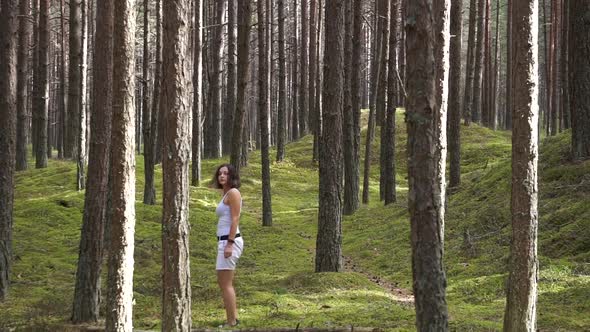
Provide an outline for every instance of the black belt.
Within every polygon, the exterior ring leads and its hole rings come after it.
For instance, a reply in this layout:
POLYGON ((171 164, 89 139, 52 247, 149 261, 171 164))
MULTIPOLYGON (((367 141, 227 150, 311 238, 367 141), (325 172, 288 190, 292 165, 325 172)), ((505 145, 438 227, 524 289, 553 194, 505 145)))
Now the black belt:
MULTIPOLYGON (((218 241, 223 240, 228 240, 229 236, 230 235, 222 235, 224 236, 219 236, 217 237, 218 241)), ((242 236, 239 233, 235 235, 235 238, 238 238, 242 236)))

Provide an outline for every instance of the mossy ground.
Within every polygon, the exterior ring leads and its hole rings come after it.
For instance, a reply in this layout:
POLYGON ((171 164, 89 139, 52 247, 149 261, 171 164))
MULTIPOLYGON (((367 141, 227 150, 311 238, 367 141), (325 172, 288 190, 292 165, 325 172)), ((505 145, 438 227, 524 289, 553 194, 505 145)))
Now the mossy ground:
MULTIPOLYGON (((357 272, 313 274, 317 220, 318 173, 311 159, 311 140, 309 136, 287 146, 286 161, 271 165, 273 217, 273 227, 261 227, 261 165, 258 151, 251 153, 250 163, 242 173, 244 204, 241 224, 246 246, 236 277, 242 327, 340 327, 348 325, 405 331, 414 329, 414 308, 357 272)), ((462 186, 448 197, 445 231, 445 261, 448 279, 448 302, 452 329, 459 331, 501 330, 510 242, 510 135, 506 132, 462 126, 462 186), (470 234, 469 245, 463 240, 466 232, 470 234)), ((50 160, 48 169, 18 172, 15 205, 13 280, 8 300, 0 305, 0 327, 56 326, 67 322, 71 309, 84 195, 74 189, 76 168, 73 162, 50 160)), ((541 330, 590 330, 590 176, 590 162, 572 163, 568 157, 569 137, 567 133, 543 140, 540 159, 539 232, 539 251, 540 259, 538 323, 541 330)), ((343 220, 343 253, 361 270, 408 290, 412 288, 410 234, 406 199, 407 191, 406 135, 403 115, 399 114, 396 136, 398 200, 391 206, 384 207, 378 198, 378 130, 373 147, 371 177, 371 202, 343 220)), ((214 209, 221 196, 204 182, 200 187, 190 187, 192 313, 194 327, 211 328, 223 322, 224 314, 214 272, 216 219, 214 209)), ((137 156, 137 169, 134 327, 141 329, 156 329, 160 323, 161 229, 161 168, 156 168, 158 204, 150 207, 143 204, 143 157, 137 156)), ((202 167, 207 178, 222 160, 205 160, 202 167)))

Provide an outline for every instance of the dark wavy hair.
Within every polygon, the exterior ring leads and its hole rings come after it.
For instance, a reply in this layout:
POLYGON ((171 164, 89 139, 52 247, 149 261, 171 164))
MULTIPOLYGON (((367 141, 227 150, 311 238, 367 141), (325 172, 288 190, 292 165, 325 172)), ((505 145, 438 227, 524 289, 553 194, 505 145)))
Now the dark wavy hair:
POLYGON ((222 167, 227 167, 228 171, 228 180, 231 188, 240 188, 241 184, 239 174, 237 170, 233 165, 228 163, 224 163, 217 167, 212 179, 211 184, 212 188, 222 189, 223 187, 218 180, 219 172, 222 167))

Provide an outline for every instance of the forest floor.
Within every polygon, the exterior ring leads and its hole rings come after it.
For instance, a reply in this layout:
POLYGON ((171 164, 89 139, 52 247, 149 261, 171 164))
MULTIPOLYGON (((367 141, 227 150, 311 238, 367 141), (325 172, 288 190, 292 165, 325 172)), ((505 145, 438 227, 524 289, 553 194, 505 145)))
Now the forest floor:
MULTIPOLYGON (((343 253, 345 257, 345 273, 313 273, 317 224, 318 169, 311 160, 312 138, 308 136, 287 146, 285 161, 271 165, 273 227, 261 227, 261 170, 259 153, 254 151, 242 175, 243 211, 240 228, 245 240, 245 251, 239 263, 235 282, 242 328, 373 328, 390 331, 413 331, 415 318, 412 297, 410 231, 407 208, 406 136, 403 115, 399 113, 396 140, 397 202, 386 207, 379 200, 378 131, 372 153, 370 204, 362 206, 356 213, 343 219, 343 253)), ((448 281, 447 294, 451 329, 457 331, 495 331, 501 329, 505 297, 510 238, 510 132, 488 130, 478 126, 462 127, 462 186, 448 196, 445 229, 445 262, 448 281)), ((19 171, 15 196, 14 261, 11 290, 7 301, 0 303, 0 329, 63 330, 70 318, 83 206, 84 194, 75 190, 76 164, 69 161, 50 160, 48 169, 19 171)), ((539 197, 539 274, 538 327, 544 331, 590 331, 590 175, 590 162, 574 163, 569 160, 569 136, 567 132, 543 141, 541 147, 539 197)), ((216 218, 214 211, 220 197, 219 192, 209 188, 207 176, 200 187, 190 187, 192 316, 194 328, 211 329, 223 322, 224 314, 214 271, 216 218)), ((134 289, 134 326, 139 330, 154 330, 160 327, 161 260, 161 167, 156 168, 158 205, 143 205, 143 157, 137 156, 136 223, 134 289)), ((203 174, 212 176, 221 159, 203 161, 203 174)))

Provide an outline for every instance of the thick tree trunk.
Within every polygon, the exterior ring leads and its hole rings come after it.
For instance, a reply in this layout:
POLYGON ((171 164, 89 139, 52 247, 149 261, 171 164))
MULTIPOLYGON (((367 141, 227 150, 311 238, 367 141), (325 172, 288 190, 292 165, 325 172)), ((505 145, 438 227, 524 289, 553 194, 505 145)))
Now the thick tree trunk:
POLYGON ((475 64, 476 60, 475 55, 476 22, 477 14, 477 4, 478 0, 470 0, 469 17, 469 25, 467 49, 466 74, 463 102, 463 114, 462 114, 466 124, 471 123, 471 118, 473 103, 473 88, 475 77, 475 64))
POLYGON ((258 116, 260 131, 262 171, 263 217, 262 222, 263 226, 272 226, 272 216, 270 182, 270 170, 269 149, 270 139, 268 123, 269 110, 268 95, 269 85, 268 64, 267 59, 269 50, 265 33, 267 28, 266 23, 267 11, 264 10, 264 0, 257 0, 258 24, 258 68, 258 116))
POLYGON ((202 177, 201 170, 201 161, 202 151, 201 146, 202 140, 203 128, 201 124, 202 120, 203 100, 203 59, 202 55, 203 33, 202 29, 203 23, 203 0, 198 0, 194 2, 194 22, 195 26, 193 38, 194 42, 193 57, 193 76, 192 80, 193 86, 192 130, 191 147, 192 145, 191 185, 195 186, 199 186, 202 177))
POLYGON ((134 248, 135 218, 135 109, 134 101, 135 83, 135 49, 134 40, 136 21, 135 0, 117 0, 114 7, 113 98, 112 149, 112 208, 113 212, 111 225, 109 255, 109 265, 107 289, 106 331, 132 331, 134 248))
POLYGON ((237 75, 238 82, 237 89, 236 109, 233 126, 232 145, 230 163, 239 170, 243 166, 242 161, 242 147, 245 141, 244 136, 245 132, 246 110, 247 105, 246 94, 248 88, 249 68, 249 60, 251 20, 251 5, 250 1, 240 1, 238 4, 238 34, 237 75))
POLYGON ((17 17, 18 12, 17 1, 13 0, 1 0, 0 21, 0 61, 0 107, 0 153, 0 171, 2 175, 0 179, 0 301, 4 301, 8 295, 10 275, 12 263, 12 239, 14 184, 15 161, 16 155, 17 91, 17 50, 18 46, 17 31, 18 24, 17 17))
POLYGON ((326 45, 324 52, 325 57, 323 99, 325 105, 323 115, 324 131, 321 137, 320 145, 318 233, 316 243, 316 249, 315 272, 339 272, 342 267, 342 197, 342 177, 343 173, 342 162, 342 125, 343 101, 341 97, 343 92, 344 54, 344 39, 345 7, 344 0, 326 1, 325 14, 326 40, 331 40, 326 45))
POLYGON ((17 68, 18 72, 17 89, 17 134, 16 145, 16 171, 25 170, 28 168, 27 157, 27 136, 26 132, 27 114, 28 85, 29 79, 28 75, 29 71, 29 52, 31 35, 30 12, 30 0, 21 0, 19 6, 19 28, 18 63, 17 68))
POLYGON ((276 161, 281 162, 284 158, 284 152, 286 140, 286 127, 287 95, 286 64, 285 28, 285 18, 286 20, 284 5, 286 0, 278 0, 278 41, 279 51, 278 49, 279 57, 279 100, 277 122, 277 148, 276 161))
MULTIPOLYGON (((461 84, 461 55, 462 33, 462 1, 453 1, 451 8, 451 22, 450 67, 450 79, 449 83, 450 87, 449 104, 449 136, 448 141, 450 161, 450 179, 449 188, 458 187, 460 184, 460 162, 461 156, 460 149, 461 145, 460 138, 461 106, 460 94, 461 84)), ((473 51, 468 48, 468 53, 473 51)))
POLYGON ((80 75, 81 57, 82 47, 81 42, 82 38, 81 21, 81 0, 70 0, 69 34, 69 60, 68 91, 67 114, 68 126, 64 155, 67 159, 76 157, 78 149, 77 145, 79 141, 80 108, 80 99, 81 95, 80 86, 81 79, 80 75))
POLYGON ((408 96, 407 119, 408 141, 408 172, 409 190, 408 201, 411 223, 412 259, 417 331, 448 331, 448 316, 445 295, 446 279, 443 262, 444 224, 444 206, 445 198, 444 175, 446 144, 446 105, 439 104, 444 101, 445 79, 448 66, 448 30, 442 28, 447 25, 449 1, 440 1, 436 5, 427 0, 408 1, 407 18, 415 18, 406 25, 407 39, 408 96))
POLYGON ((538 270, 537 243, 538 213, 537 209, 538 195, 537 173, 538 153, 538 117, 539 111, 538 60, 538 0, 520 0, 513 3, 514 76, 512 150, 512 197, 511 202, 512 224, 512 233, 510 266, 510 273, 508 281, 507 301, 504 319, 504 331, 536 331, 536 311, 538 270))
POLYGON ((346 167, 345 175, 344 202, 343 213, 347 215, 353 214, 359 207, 360 203, 359 199, 360 167, 360 113, 362 100, 361 95, 362 80, 361 77, 361 59, 363 34, 362 27, 363 23, 362 10, 362 1, 354 1, 352 6, 353 16, 351 55, 351 72, 350 83, 351 95, 350 99, 351 105, 350 111, 352 116, 351 141, 352 143, 350 147, 346 146, 344 147, 351 150, 350 164, 346 167))
POLYGON ((586 159, 590 158, 590 64, 587 59, 590 59, 590 8, 587 2, 582 0, 570 0, 569 7, 570 22, 569 41, 569 64, 572 69, 570 75, 570 108, 572 116, 572 149, 574 159, 586 159))
POLYGON ((113 63, 112 55, 113 47, 112 43, 113 29, 113 0, 102 0, 97 3, 96 22, 96 44, 101 47, 95 47, 93 55, 93 94, 91 124, 91 130, 88 173, 88 187, 85 194, 85 207, 80 241, 79 256, 73 305, 72 319, 73 323, 94 322, 98 321, 101 292, 101 268, 103 260, 104 246, 103 238, 107 209, 110 156, 112 116, 112 85, 113 63))
POLYGON ((190 42, 190 1, 182 0, 177 2, 165 1, 163 9, 164 41, 163 48, 168 51, 164 53, 163 65, 162 104, 167 115, 164 123, 163 152, 163 175, 164 179, 162 233, 162 251, 163 267, 162 286, 163 290, 162 301, 162 331, 191 331, 191 301, 189 251, 189 171, 191 110, 190 97, 192 88, 190 78, 186 73, 190 73, 189 61, 184 60, 189 56, 190 42))
POLYGON ((34 111, 37 115, 37 141, 35 153, 36 159, 36 168, 43 168, 47 167, 47 146, 48 138, 47 133, 48 117, 49 95, 49 28, 48 24, 49 8, 49 0, 41 0, 40 3, 38 44, 38 59, 39 63, 37 69, 35 84, 35 107, 34 111))

